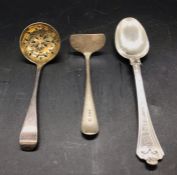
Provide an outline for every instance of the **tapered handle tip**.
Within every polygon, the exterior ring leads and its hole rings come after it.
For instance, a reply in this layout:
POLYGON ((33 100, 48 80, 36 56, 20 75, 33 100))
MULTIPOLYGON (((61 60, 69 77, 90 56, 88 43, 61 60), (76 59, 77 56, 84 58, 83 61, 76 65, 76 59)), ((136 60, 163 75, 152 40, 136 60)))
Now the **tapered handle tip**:
POLYGON ((91 130, 81 129, 81 132, 86 135, 94 135, 98 134, 99 131, 97 130, 91 130))
POLYGON ((86 135, 94 135, 98 134, 99 130, 99 127, 97 122, 92 123, 88 123, 84 122, 81 124, 81 132, 86 135))
POLYGON ((38 142, 37 134, 36 132, 32 133, 34 132, 29 133, 21 132, 19 142, 21 149, 25 151, 30 151, 34 150, 37 146, 38 142))

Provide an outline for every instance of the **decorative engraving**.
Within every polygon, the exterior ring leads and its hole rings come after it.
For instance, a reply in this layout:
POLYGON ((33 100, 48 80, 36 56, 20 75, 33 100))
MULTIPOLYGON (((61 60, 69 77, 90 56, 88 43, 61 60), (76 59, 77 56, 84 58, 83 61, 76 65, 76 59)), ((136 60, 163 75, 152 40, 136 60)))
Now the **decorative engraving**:
MULTIPOLYGON (((164 153, 161 147, 154 130, 150 117, 148 110, 146 114, 147 115, 143 116, 139 117, 143 119, 140 120, 142 120, 140 124, 138 141, 137 150, 137 154, 140 158, 145 160, 148 164, 153 165, 154 165, 158 164, 158 160, 162 159, 164 155, 164 153), (149 119, 148 121, 146 118, 147 116, 149 119)), ((148 108, 146 109, 147 111, 148 109, 148 108)))
POLYGON ((158 160, 162 159, 163 155, 161 151, 160 151, 158 147, 152 146, 154 147, 144 146, 142 147, 140 147, 138 151, 139 151, 138 154, 140 158, 146 160, 147 163, 152 165, 156 165, 158 162, 158 160))
POLYGON ((148 164, 153 165, 157 165, 159 160, 163 158, 164 154, 154 130, 151 119, 147 103, 145 94, 144 87, 142 79, 140 66, 140 62, 139 61, 137 62, 133 62, 132 64, 135 76, 136 87, 137 91, 138 108, 139 122, 139 131, 138 135, 137 152, 136 150, 137 155, 140 159, 144 159, 148 164))
POLYGON ((30 26, 24 30, 26 30, 26 31, 23 35, 22 39, 23 47, 24 54, 28 57, 29 57, 35 62, 44 62, 48 60, 51 56, 51 59, 58 48, 59 42, 58 34, 50 27, 44 24, 42 24, 38 23, 40 24, 35 24, 35 28, 34 26, 30 26))

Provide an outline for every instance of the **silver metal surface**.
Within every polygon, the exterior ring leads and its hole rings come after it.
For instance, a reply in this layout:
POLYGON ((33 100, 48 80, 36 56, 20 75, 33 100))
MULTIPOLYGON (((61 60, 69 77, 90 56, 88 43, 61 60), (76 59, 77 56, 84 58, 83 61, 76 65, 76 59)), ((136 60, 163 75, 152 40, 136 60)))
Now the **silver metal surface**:
POLYGON ((39 81, 41 69, 41 67, 39 67, 38 69, 37 67, 35 82, 33 92, 30 103, 24 122, 20 135, 20 144, 22 148, 22 149, 27 150, 31 150, 35 148, 37 144, 38 140, 38 130, 37 108, 37 93, 39 81))
POLYGON ((135 80, 137 95, 138 108, 139 124, 138 138, 136 154, 140 159, 144 159, 148 164, 153 165, 157 165, 159 160, 163 158, 164 154, 156 135, 152 124, 146 99, 143 83, 140 66, 141 65, 140 58, 144 57, 148 52, 149 50, 149 41, 146 33, 142 25, 135 19, 131 17, 122 20, 118 25, 115 34, 115 42, 116 48, 120 55, 130 60, 130 62, 133 68, 135 79, 135 80))
POLYGON ((83 133, 87 135, 94 135, 98 133, 99 132, 99 128, 97 116, 96 112, 95 105, 92 92, 91 80, 90 69, 90 60, 91 54, 99 50, 104 46, 105 42, 105 35, 103 34, 74 34, 76 35, 71 35, 70 40, 71 46, 76 50, 80 52, 85 56, 86 72, 85 92, 85 96, 84 103, 82 118, 81 127, 82 134, 83 133))

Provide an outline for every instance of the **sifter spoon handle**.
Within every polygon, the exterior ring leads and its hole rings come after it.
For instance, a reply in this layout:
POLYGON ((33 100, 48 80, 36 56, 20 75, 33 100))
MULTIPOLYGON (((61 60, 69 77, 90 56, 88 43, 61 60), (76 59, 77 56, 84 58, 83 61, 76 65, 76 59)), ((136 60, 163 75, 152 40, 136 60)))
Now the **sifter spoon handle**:
POLYGON ((20 135, 19 142, 20 145, 23 150, 32 150, 37 146, 38 140, 38 127, 37 110, 37 95, 39 80, 41 71, 41 67, 37 67, 36 75, 35 80, 34 87, 30 103, 28 110, 26 114, 26 116, 22 127, 20 135))

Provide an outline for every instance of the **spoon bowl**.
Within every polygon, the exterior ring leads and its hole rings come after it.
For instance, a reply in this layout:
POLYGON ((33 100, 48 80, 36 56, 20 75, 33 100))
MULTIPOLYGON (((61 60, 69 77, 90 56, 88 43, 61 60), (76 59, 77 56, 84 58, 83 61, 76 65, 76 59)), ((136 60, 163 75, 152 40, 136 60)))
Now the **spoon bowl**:
POLYGON ((60 49, 60 37, 58 33, 51 25, 41 22, 36 22, 26 27, 23 31, 20 37, 20 48, 23 55, 30 61, 36 64, 37 65, 43 65, 52 60, 58 53, 60 49))
POLYGON ((73 34, 75 35, 71 35, 70 40, 71 46, 77 51, 83 53, 93 53, 99 50, 104 46, 105 42, 105 35, 103 34, 73 34))
POLYGON ((149 49, 149 41, 146 32, 144 28, 140 23, 139 21, 134 18, 130 17, 121 20, 116 29, 115 36, 115 44, 116 48, 120 55, 121 55, 125 58, 132 60, 136 60, 141 58, 145 56, 148 53, 149 49))

